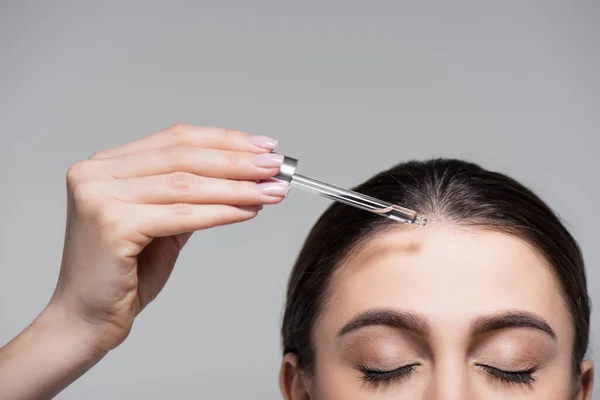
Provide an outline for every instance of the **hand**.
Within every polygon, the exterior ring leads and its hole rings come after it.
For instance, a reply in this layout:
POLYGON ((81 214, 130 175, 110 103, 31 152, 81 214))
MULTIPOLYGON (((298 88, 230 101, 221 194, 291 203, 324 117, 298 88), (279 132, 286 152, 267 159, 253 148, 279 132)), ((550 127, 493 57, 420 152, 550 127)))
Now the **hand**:
POLYGON ((165 130, 117 148, 101 151, 89 159, 72 165, 67 174, 68 204, 67 222, 62 265, 57 287, 48 307, 69 318, 73 326, 84 327, 85 339, 99 352, 107 352, 120 344, 129 334, 135 316, 158 295, 168 279, 179 253, 193 231, 244 221, 255 217, 263 204, 279 203, 288 191, 288 184, 276 182, 257 183, 258 180, 267 180, 278 173, 283 157, 269 152, 278 144, 275 140, 238 131, 182 125, 175 125, 165 130))

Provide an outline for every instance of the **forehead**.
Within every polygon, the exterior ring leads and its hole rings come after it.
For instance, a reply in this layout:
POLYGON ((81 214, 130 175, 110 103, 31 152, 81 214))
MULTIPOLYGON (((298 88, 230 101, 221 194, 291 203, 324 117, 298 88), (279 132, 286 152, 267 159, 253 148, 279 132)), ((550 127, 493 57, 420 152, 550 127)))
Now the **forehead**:
POLYGON ((466 326, 476 317, 512 310, 527 311, 538 315, 547 320, 560 336, 570 337, 570 318, 558 283, 554 278, 550 268, 526 242, 507 234, 474 228, 465 229, 449 226, 433 224, 429 227, 404 229, 378 234, 368 241, 341 265, 332 278, 330 297, 321 317, 334 325, 342 325, 358 313, 372 308, 389 308, 414 312, 424 316, 435 326, 466 326))

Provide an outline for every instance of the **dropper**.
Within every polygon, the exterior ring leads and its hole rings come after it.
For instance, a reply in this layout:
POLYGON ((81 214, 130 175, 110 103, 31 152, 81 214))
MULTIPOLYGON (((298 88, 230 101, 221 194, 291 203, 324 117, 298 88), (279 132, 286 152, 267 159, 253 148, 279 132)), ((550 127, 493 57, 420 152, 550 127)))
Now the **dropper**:
POLYGON ((398 221, 408 224, 414 224, 420 226, 424 226, 427 222, 427 218, 412 210, 356 192, 331 185, 296 173, 296 169, 298 160, 284 155, 284 160, 279 172, 273 179, 287 182, 292 186, 298 187, 310 192, 316 193, 327 198, 352 206, 398 221))

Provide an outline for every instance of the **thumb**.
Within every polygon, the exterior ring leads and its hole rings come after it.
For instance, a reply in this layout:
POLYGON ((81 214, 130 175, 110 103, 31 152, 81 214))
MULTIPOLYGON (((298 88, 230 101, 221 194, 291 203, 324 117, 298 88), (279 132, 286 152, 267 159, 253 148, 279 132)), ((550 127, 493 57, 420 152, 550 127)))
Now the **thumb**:
POLYGON ((177 239, 180 244, 180 250, 183 248, 193 234, 195 232, 187 232, 189 233, 185 233, 177 235, 177 239))
POLYGON ((167 237, 154 238, 152 242, 146 246, 138 256, 138 305, 137 313, 144 309, 148 304, 156 298, 165 285, 173 270, 177 259, 183 246, 187 243, 193 232, 167 237))

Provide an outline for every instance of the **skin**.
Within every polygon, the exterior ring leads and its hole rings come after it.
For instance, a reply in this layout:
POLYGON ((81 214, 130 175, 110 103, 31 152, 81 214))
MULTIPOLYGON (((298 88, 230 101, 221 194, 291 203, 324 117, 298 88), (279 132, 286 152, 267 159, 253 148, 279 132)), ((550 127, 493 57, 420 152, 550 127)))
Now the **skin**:
MULTIPOLYGON (((329 306, 314 329, 318 360, 314 377, 309 378, 297 368, 294 355, 285 355, 280 381, 285 399, 363 399, 392 398, 397 393, 405 398, 503 398, 497 393, 491 397, 489 378, 476 374, 470 363, 474 360, 498 361, 497 352, 513 353, 520 363, 523 353, 546 360, 548 365, 540 371, 537 398, 552 399, 569 394, 568 355, 572 328, 557 288, 542 264, 513 240, 484 240, 485 234, 463 234, 463 244, 451 238, 450 230, 425 228, 382 237, 350 258, 335 278, 329 306), (536 332, 505 333, 500 339, 466 336, 466 325, 480 313, 497 311, 511 306, 537 310, 557 332, 556 342, 536 332), (361 312, 376 307, 415 312, 428 319, 431 336, 412 336, 400 329, 381 326, 357 329, 340 336, 338 331, 361 312), (356 361, 390 365, 409 360, 421 363, 410 378, 376 390, 361 383, 356 361), (512 267, 520 278, 506 274, 512 267)), ((280 171, 276 161, 256 158, 271 152, 277 141, 237 131, 177 124, 164 130, 116 148, 100 151, 89 159, 72 164, 67 174, 68 212, 61 270, 56 289, 49 303, 32 324, 0 350, 0 398, 13 400, 50 399, 68 386, 127 338, 135 317, 158 295, 172 272, 179 253, 194 231, 250 220, 257 215, 262 205, 280 203, 288 188, 262 185, 256 181, 267 181, 280 171)), ((579 399, 591 397, 591 365, 584 364, 586 373, 577 385, 579 399)), ((508 396, 526 396, 513 390, 508 396)))
POLYGON ((550 267, 522 240, 502 233, 479 229, 463 228, 432 222, 425 228, 410 228, 378 234, 349 257, 334 274, 330 293, 323 311, 313 328, 315 364, 312 374, 298 369, 294 354, 285 355, 282 365, 280 382, 283 395, 288 400, 311 399, 333 400, 422 399, 541 399, 545 400, 590 399, 592 388, 592 365, 588 360, 582 364, 583 374, 577 378, 572 377, 571 359, 574 336, 573 323, 557 282, 552 275, 550 267), (360 366, 386 371, 416 363, 410 374, 385 383, 368 383, 360 366), (523 370, 536 366, 531 383, 506 383, 488 372, 490 367, 510 371, 523 370), (521 325, 532 317, 546 324, 554 332, 555 337, 537 327, 481 323, 490 317, 499 317, 517 313, 521 325), (339 334, 348 323, 366 312, 376 315, 387 315, 386 323, 364 326, 339 334), (397 313, 408 313, 413 317, 407 321, 418 320, 426 332, 414 332, 405 324, 398 324, 397 313))
POLYGON ((287 191, 286 187, 258 185, 256 180, 268 180, 278 172, 280 163, 255 158, 269 154, 277 142, 269 138, 255 137, 240 131, 177 124, 157 133, 119 147, 98 152, 89 159, 75 163, 67 172, 68 207, 65 243, 60 274, 55 292, 48 305, 29 327, 0 350, 0 399, 23 400, 52 398, 103 358, 111 350, 123 342, 130 332, 134 318, 156 297, 168 279, 180 251, 193 231, 249 220, 255 217, 263 204, 279 203, 287 191))

